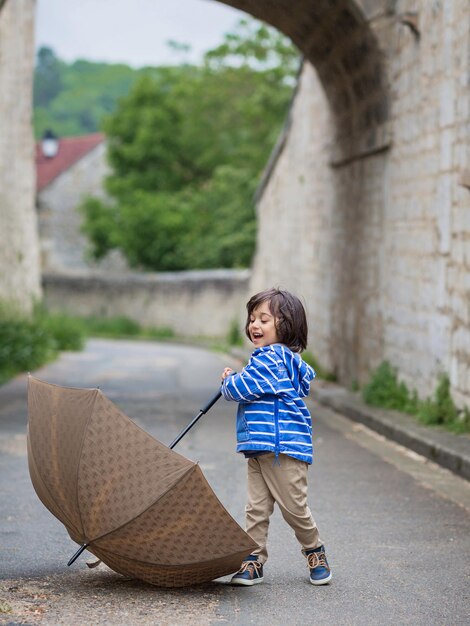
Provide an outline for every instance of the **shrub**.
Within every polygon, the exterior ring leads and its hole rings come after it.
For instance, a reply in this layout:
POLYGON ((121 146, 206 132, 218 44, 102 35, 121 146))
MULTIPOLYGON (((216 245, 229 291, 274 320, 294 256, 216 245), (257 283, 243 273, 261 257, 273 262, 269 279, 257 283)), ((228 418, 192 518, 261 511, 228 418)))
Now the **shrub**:
POLYGON ((54 357, 57 351, 57 341, 37 319, 33 317, 29 318, 15 311, 6 309, 3 305, 0 309, 0 382, 3 382, 18 372, 31 370, 36 368, 54 357))
POLYGON ((91 336, 95 335, 105 337, 127 337, 136 336, 141 333, 141 328, 138 323, 124 316, 112 317, 113 318, 97 317, 92 316, 90 317, 82 318, 81 321, 86 331, 87 335, 91 336))
POLYGON ((428 425, 441 425, 457 432, 470 432, 470 411, 466 408, 460 411, 455 405, 451 396, 449 377, 445 374, 440 375, 434 397, 423 400, 419 399, 416 390, 410 391, 404 382, 398 380, 397 370, 385 361, 374 371, 368 384, 363 388, 362 395, 364 400, 367 404, 383 408, 395 410, 417 416, 419 420, 428 425))
POLYGON ((41 306, 36 306, 32 315, 28 316, 19 312, 15 308, 0 302, 0 383, 4 382, 17 373, 36 369, 54 358, 60 350, 78 350, 82 349, 85 337, 85 331, 82 323, 77 319, 61 314, 48 314, 41 306))
POLYGON ((159 340, 170 339, 175 337, 175 332, 171 328, 165 327, 161 327, 159 328, 143 328, 140 333, 142 338, 146 338, 159 340))
POLYGON ((171 328, 165 327, 156 328, 152 327, 143 327, 137 322, 125 316, 109 317, 103 317, 93 316, 81 318, 76 318, 64 316, 64 320, 69 322, 71 326, 76 325, 81 328, 86 336, 90 336, 110 338, 136 338, 161 340, 173 338, 175 334, 171 328))
POLYGON ((450 392, 450 381, 448 375, 441 375, 433 398, 429 398, 422 402, 419 409, 418 414, 419 419, 424 423, 432 425, 442 425, 451 427, 453 429, 459 429, 459 421, 465 429, 465 420, 469 426, 468 413, 468 409, 464 410, 461 415, 453 401, 450 392))
POLYGON ((48 334, 52 336, 56 342, 56 346, 59 351, 68 350, 75 351, 82 350, 84 345, 86 335, 83 322, 79 319, 61 313, 53 314, 48 314, 42 311, 37 318, 39 322, 48 334))
POLYGON ((240 326, 237 320, 232 320, 228 333, 227 337, 227 341, 229 346, 243 346, 243 336, 240 329, 240 326))
POLYGON ((364 401, 368 404, 389 409, 403 411, 409 410, 412 407, 414 398, 413 399, 406 385, 398 380, 397 370, 387 361, 383 361, 373 373, 369 382, 363 389, 362 394, 364 401))

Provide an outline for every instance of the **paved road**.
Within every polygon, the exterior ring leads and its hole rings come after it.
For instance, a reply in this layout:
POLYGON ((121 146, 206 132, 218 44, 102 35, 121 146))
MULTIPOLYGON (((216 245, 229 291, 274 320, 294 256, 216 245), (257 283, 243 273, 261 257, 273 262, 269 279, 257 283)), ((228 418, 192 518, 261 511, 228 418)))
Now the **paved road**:
MULTIPOLYGON (((63 624, 69 626, 88 624, 201 624, 318 625, 399 624, 456 626, 470 623, 470 512, 466 507, 470 497, 470 484, 386 441, 328 409, 311 402, 315 418, 316 460, 310 476, 310 500, 335 574, 332 584, 318 589, 308 583, 306 566, 291 532, 276 511, 271 525, 270 560, 265 569, 265 584, 240 590, 227 585, 228 577, 200 587, 167 591, 123 578, 102 566, 89 571, 83 557, 71 569, 64 565, 76 548, 60 525, 38 501, 28 478, 25 444, 26 408, 26 377, 20 377, 0 388, 0 624, 63 624)), ((220 372, 224 365, 241 366, 232 359, 202 349, 157 343, 92 340, 83 353, 65 353, 59 360, 34 374, 56 384, 86 387, 98 386, 136 422, 159 439, 169 443, 217 388, 220 372)), ((245 461, 234 453, 234 405, 221 400, 181 442, 176 450, 200 462, 206 476, 226 507, 239 522, 243 521, 245 482, 245 461)))

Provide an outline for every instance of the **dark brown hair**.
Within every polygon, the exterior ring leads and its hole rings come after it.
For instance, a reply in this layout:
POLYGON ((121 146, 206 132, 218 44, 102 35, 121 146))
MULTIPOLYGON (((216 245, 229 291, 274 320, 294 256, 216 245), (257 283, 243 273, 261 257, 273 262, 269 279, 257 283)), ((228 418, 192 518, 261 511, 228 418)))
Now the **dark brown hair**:
POLYGON ((250 318, 254 310, 267 301, 271 313, 275 318, 276 330, 279 341, 295 352, 300 352, 306 349, 307 345, 308 331, 307 321, 304 307, 299 298, 287 291, 272 288, 261 292, 251 297, 246 306, 247 310, 247 319, 245 327, 245 333, 250 340, 249 329, 250 318))

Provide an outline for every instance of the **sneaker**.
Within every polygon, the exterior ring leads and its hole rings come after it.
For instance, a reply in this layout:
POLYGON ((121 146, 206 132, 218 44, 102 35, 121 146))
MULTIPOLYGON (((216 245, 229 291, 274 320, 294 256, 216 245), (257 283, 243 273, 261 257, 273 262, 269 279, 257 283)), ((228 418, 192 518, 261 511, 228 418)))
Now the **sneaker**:
POLYGON ((249 555, 243 562, 238 572, 232 577, 231 582, 232 585, 240 585, 249 586, 263 582, 263 565, 258 561, 258 557, 255 555, 249 555))
POLYGON ((303 554, 307 557, 308 566, 310 570, 310 583, 314 585, 321 585, 329 583, 332 578, 332 574, 326 557, 324 546, 323 545, 318 548, 309 550, 303 550, 303 554))

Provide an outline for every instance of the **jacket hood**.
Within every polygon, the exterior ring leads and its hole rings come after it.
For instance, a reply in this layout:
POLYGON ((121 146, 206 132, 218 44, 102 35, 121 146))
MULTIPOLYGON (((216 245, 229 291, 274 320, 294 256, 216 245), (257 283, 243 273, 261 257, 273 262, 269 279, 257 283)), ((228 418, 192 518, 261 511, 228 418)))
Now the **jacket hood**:
POLYGON ((259 351, 272 351, 276 354, 277 360, 281 359, 285 367, 286 375, 290 380, 294 389, 302 398, 309 394, 311 380, 316 376, 315 370, 301 358, 300 354, 292 352, 288 347, 282 344, 270 344, 272 345, 260 348, 253 353, 255 355, 259 351))

